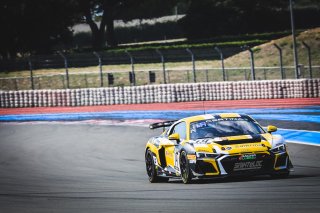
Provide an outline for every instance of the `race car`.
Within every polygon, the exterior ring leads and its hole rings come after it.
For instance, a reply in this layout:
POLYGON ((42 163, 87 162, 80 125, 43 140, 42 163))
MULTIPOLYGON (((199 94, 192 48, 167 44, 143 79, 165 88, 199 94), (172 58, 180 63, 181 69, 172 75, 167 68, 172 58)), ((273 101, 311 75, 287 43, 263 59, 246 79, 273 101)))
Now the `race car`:
POLYGON ((145 152, 145 159, 147 175, 151 183, 158 182, 167 181, 171 178, 181 178, 184 183, 190 183, 193 179, 222 177, 240 175, 251 175, 268 174, 274 177, 278 177, 283 178, 288 176, 293 167, 288 154, 284 138, 280 135, 270 134, 277 131, 277 127, 269 125, 266 130, 251 117, 245 114, 231 113, 222 113, 220 114, 208 114, 190 117, 178 120, 155 123, 150 125, 150 129, 164 128, 163 133, 159 136, 153 137, 147 142, 145 152))

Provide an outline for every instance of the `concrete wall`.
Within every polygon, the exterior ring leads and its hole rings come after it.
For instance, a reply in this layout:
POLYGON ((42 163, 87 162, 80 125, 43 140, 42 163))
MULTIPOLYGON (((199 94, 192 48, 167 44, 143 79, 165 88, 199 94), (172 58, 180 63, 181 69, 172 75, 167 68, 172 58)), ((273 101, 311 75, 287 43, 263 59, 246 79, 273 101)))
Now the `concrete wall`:
POLYGON ((320 79, 300 79, 298 80, 277 80, 255 81, 219 82, 203 83, 188 83, 178 84, 156 85, 151 85, 132 87, 116 87, 98 88, 78 89, 56 90, 40 90, 4 91, 0 91, 0 107, 4 108, 15 107, 44 107, 67 106, 85 106, 102 105, 125 104, 154 103, 163 103, 208 100, 233 100, 256 99, 293 98, 320 97, 320 79))

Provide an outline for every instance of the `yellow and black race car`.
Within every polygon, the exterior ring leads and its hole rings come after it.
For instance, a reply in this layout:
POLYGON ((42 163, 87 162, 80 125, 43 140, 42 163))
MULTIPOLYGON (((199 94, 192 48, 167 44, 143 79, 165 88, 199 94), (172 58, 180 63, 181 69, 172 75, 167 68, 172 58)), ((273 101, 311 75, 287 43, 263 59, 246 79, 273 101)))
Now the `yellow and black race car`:
POLYGON ((209 178, 236 175, 246 175, 269 174, 274 177, 287 177, 293 169, 293 167, 286 149, 285 141, 282 136, 270 134, 278 129, 274 126, 268 126, 266 131, 252 118, 246 114, 228 113, 220 114, 208 114, 190 117, 185 118, 177 121, 169 121, 151 124, 149 129, 161 128, 165 128, 164 132, 159 136, 151 138, 146 145, 145 158, 147 174, 151 183, 155 182, 166 181, 170 178, 182 178, 184 183, 190 183, 193 178, 209 178))

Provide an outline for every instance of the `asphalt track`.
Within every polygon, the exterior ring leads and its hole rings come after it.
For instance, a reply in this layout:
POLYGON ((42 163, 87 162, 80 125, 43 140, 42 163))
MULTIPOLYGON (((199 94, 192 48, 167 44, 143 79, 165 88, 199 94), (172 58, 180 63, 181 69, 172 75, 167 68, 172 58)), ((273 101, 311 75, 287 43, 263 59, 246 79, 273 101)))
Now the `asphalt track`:
POLYGON ((145 127, 97 125, 93 124, 75 124, 71 125, 51 124, 0 124, 0 212, 169 212, 293 212, 320 212, 320 146, 293 144, 289 144, 289 150, 296 171, 287 179, 272 179, 267 176, 244 178, 221 179, 208 181, 198 181, 189 185, 185 185, 179 180, 172 180, 168 183, 150 184, 147 179, 144 162, 144 147, 148 138, 158 133, 158 130, 149 130, 145 127))

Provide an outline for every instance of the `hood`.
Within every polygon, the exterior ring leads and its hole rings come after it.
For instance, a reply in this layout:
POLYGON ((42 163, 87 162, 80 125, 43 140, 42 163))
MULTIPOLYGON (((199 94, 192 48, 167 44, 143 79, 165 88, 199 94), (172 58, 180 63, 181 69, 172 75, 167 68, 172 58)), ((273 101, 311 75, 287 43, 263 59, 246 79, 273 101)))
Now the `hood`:
POLYGON ((270 148, 270 144, 263 136, 259 135, 240 135, 238 136, 220 137, 216 138, 212 138, 200 139, 196 140, 191 143, 194 147, 197 152, 212 152, 224 154, 230 154, 246 152, 253 152, 266 151, 270 148))
POLYGON ((193 144, 206 144, 215 143, 221 145, 230 145, 234 144, 251 143, 260 142, 263 140, 267 140, 262 136, 257 134, 255 135, 241 135, 237 136, 221 137, 212 138, 198 139, 193 142, 193 144))

